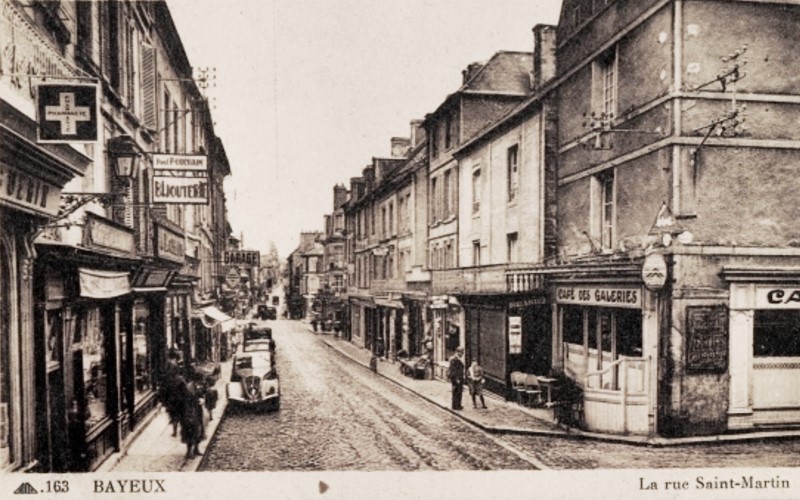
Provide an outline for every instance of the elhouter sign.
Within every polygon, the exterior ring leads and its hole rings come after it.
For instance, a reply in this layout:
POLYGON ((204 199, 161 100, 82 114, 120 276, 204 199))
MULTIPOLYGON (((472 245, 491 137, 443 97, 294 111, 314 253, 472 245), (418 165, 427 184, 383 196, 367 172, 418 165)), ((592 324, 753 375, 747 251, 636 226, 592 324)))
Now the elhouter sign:
POLYGON ((258 266, 260 263, 260 251, 244 250, 237 250, 235 251, 226 251, 224 255, 224 263, 227 265, 235 265, 258 266))
POLYGON ((38 143, 49 143, 94 142, 98 140, 98 86, 94 84, 68 84, 40 83, 37 87, 37 101, 38 143))
POLYGON ((158 203, 191 204, 208 204, 208 179, 205 177, 187 177, 153 176, 153 202, 158 203))

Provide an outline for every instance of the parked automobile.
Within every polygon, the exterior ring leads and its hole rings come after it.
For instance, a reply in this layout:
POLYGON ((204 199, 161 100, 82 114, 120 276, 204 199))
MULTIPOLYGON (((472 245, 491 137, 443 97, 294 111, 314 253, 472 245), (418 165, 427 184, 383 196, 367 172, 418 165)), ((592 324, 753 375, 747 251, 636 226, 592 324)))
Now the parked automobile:
POLYGON ((271 327, 259 325, 255 323, 249 323, 244 329, 244 342, 247 342, 251 340, 263 339, 272 339, 272 331, 271 327))
POLYGON ((275 348, 275 344, 274 340, 270 339, 253 339, 255 340, 246 341, 243 346, 242 352, 248 353, 251 352, 266 351, 270 353, 274 358, 275 348))
POLYGON ((230 382, 226 386, 226 392, 229 403, 234 406, 251 407, 259 409, 272 409, 276 410, 280 408, 280 383, 274 360, 274 354, 267 350, 256 350, 249 352, 245 351, 237 353, 234 357, 230 382))
POLYGON ((259 304, 257 308, 257 312, 256 316, 260 319, 265 320, 273 320, 277 319, 277 311, 275 307, 270 306, 267 304, 259 304))

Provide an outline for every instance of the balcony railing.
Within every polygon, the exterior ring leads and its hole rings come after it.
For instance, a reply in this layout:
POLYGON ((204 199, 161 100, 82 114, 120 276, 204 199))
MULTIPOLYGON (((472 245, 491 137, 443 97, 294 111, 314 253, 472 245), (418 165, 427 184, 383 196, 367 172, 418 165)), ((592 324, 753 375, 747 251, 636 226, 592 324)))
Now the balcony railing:
POLYGON ((506 264, 482 266, 431 271, 431 284, 433 293, 464 292, 506 292, 505 276, 506 264))
POLYGON ((506 287, 506 291, 511 292, 522 292, 531 291, 543 288, 544 284, 543 275, 531 270, 510 270, 505 272, 506 287))

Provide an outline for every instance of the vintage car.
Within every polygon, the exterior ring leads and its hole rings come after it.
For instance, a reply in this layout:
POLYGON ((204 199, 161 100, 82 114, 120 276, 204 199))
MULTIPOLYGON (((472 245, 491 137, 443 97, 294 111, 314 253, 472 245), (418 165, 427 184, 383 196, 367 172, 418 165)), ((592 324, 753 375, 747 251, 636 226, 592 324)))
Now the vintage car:
POLYGON ((234 357, 232 366, 231 381, 225 386, 229 404, 242 407, 251 407, 259 409, 272 409, 276 410, 280 408, 280 383, 276 368, 273 354, 267 350, 256 350, 249 352, 239 352, 234 357))
POLYGON ((277 311, 275 307, 270 306, 267 304, 259 304, 257 310, 256 316, 260 319, 265 320, 273 320, 277 319, 277 311))
POLYGON ((242 352, 249 352, 266 351, 270 353, 274 359, 275 348, 275 344, 274 340, 270 339, 255 339, 247 341, 243 344, 242 352))
POLYGON ((272 339, 272 329, 269 327, 260 325, 256 323, 250 323, 245 327, 244 332, 244 342, 259 339, 272 339))

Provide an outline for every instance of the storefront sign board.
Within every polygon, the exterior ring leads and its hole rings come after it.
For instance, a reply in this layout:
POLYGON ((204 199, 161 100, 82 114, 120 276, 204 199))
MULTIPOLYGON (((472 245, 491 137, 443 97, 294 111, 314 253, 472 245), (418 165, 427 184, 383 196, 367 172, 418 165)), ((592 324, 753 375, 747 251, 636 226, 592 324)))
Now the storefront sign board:
POLYGON ((203 155, 190 155, 168 154, 153 154, 153 168, 158 171, 168 170, 175 171, 186 171, 207 172, 207 156, 203 155))
POLYGON ((56 185, 37 178, 19 169, 0 163, 0 204, 5 204, 28 211, 53 216, 58 213, 60 202, 60 188, 56 185))
POLYGON ((229 265, 242 265, 251 267, 260 265, 260 252, 253 250, 233 250, 224 252, 224 264, 229 265))
POLYGON ((769 285, 767 286, 756 286, 755 295, 755 309, 800 309, 800 286, 781 286, 769 285))
POLYGON ((156 232, 155 239, 156 256, 159 258, 176 262, 184 262, 185 258, 185 239, 183 235, 160 224, 155 224, 156 232))
POLYGON ((690 371, 707 371, 721 373, 727 371, 728 349, 728 312, 727 307, 721 305, 717 306, 691 306, 686 308, 686 332, 687 336, 686 349, 686 368, 690 371))
POLYGON ((596 286, 557 286, 554 291, 554 299, 556 303, 563 304, 568 304, 622 308, 630 308, 637 309, 641 308, 641 288, 628 286, 610 286, 606 287, 596 286))
POLYGON ((125 226, 121 226, 112 221, 100 217, 92 213, 87 213, 85 237, 85 246, 92 248, 97 248, 119 252, 126 255, 133 256, 135 253, 135 243, 133 231, 125 226))
POLYGON ((208 204, 208 195, 209 189, 207 177, 185 177, 153 176, 153 202, 158 203, 183 204, 208 204))

